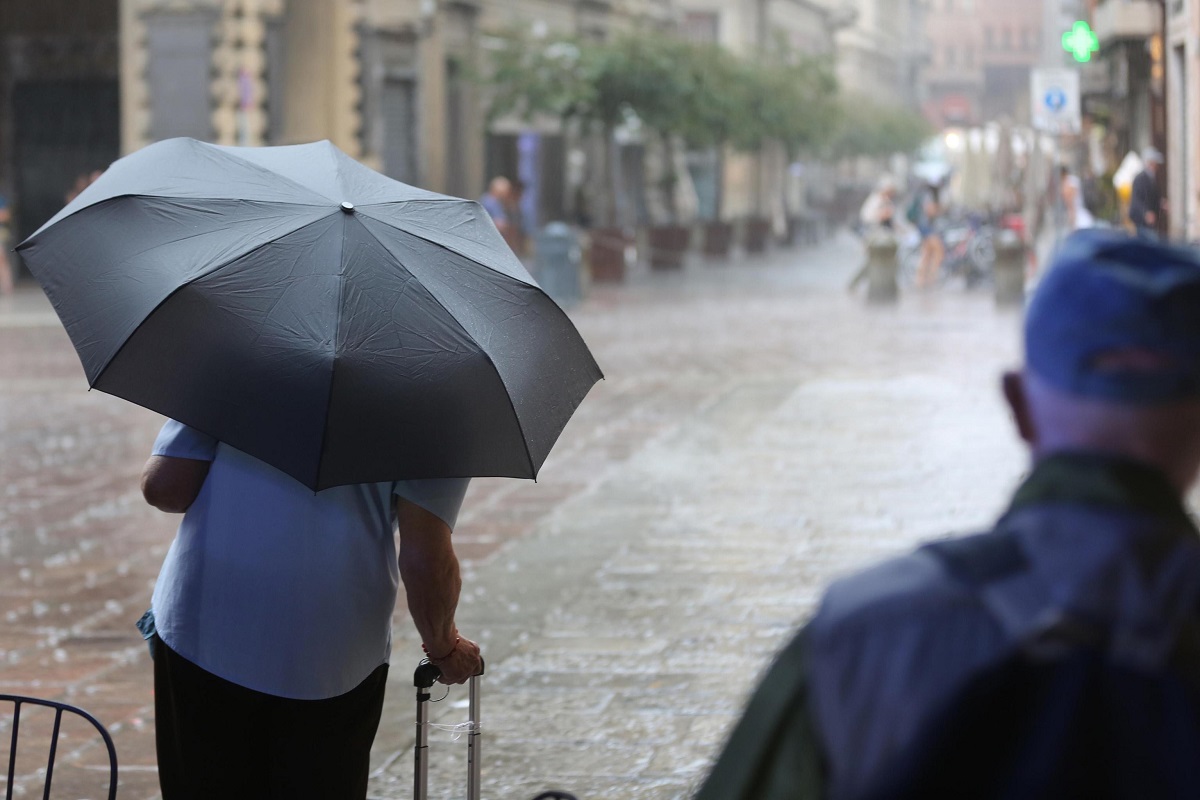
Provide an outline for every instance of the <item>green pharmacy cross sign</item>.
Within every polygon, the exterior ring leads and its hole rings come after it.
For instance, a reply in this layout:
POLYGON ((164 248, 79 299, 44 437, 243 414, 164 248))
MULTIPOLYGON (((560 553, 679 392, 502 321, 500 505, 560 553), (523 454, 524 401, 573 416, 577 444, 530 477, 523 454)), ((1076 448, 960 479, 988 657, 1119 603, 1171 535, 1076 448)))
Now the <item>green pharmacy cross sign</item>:
POLYGON ((1063 48, 1072 54, 1076 61, 1083 63, 1090 61, 1093 53, 1099 50, 1099 43, 1097 37, 1086 21, 1076 21, 1071 31, 1063 34, 1062 39, 1063 48))

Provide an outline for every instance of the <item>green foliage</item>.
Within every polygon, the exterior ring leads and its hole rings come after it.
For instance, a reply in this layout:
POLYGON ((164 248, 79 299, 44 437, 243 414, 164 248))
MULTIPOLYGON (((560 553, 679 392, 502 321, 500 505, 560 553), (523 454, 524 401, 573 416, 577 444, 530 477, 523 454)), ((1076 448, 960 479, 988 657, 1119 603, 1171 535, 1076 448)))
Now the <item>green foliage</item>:
POLYGON ((903 108, 886 105, 860 97, 843 98, 840 104, 840 121, 832 135, 830 148, 834 156, 851 157, 855 156, 884 157, 897 153, 914 151, 932 134, 932 127, 919 113, 903 108))
POLYGON ((743 65, 743 88, 747 108, 730 142, 741 149, 756 150, 766 141, 779 141, 792 153, 819 149, 833 133, 838 120, 837 83, 827 65, 815 59, 800 59, 794 60, 767 59, 743 65))
POLYGON ((570 39, 545 42, 514 34, 503 37, 502 46, 493 52, 486 80, 491 93, 488 115, 489 120, 511 113, 525 119, 546 115, 567 119, 584 115, 595 103, 593 74, 595 57, 590 47, 570 39))
POLYGON ((630 34, 605 43, 570 40, 542 41, 516 35, 505 38, 503 47, 494 52, 488 82, 492 91, 491 118, 513 113, 527 119, 540 114, 616 126, 632 114, 663 137, 678 137, 694 148, 730 144, 744 150, 756 150, 768 141, 780 141, 792 151, 819 149, 832 135, 837 117, 837 86, 827 66, 814 60, 774 57, 757 61, 741 60, 715 45, 693 44, 669 35, 630 34))

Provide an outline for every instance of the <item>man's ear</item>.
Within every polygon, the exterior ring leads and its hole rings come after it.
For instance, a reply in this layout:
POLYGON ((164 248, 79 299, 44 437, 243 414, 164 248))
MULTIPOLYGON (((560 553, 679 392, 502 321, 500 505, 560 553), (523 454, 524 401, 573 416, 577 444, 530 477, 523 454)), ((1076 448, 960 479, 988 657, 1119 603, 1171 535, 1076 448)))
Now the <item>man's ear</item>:
POLYGON ((1004 373, 1002 380, 1002 390, 1005 398, 1013 414, 1016 427, 1021 438, 1032 447, 1037 444, 1037 432, 1030 411, 1026 384, 1023 374, 1017 371, 1009 371, 1004 373))

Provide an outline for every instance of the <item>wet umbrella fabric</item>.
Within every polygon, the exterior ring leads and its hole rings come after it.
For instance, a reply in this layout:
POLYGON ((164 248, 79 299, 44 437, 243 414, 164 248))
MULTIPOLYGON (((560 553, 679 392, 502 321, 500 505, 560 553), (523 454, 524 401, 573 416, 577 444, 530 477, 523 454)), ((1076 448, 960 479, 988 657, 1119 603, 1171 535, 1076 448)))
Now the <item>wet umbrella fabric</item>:
POLYGON ((573 325, 535 283, 477 203, 427 192, 386 178, 353 160, 328 142, 273 148, 234 148, 172 138, 117 161, 103 176, 18 248, 64 323, 91 386, 180 420, 276 467, 312 488, 396 479, 474 476, 534 477, 576 407, 602 374, 573 325))

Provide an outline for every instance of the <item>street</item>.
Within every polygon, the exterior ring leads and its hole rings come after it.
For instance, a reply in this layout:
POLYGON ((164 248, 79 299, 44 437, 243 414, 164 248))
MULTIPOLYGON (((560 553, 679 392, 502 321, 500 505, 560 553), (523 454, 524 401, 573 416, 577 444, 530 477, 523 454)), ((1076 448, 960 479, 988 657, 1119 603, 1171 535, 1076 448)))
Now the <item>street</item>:
MULTIPOLYGON (((1025 464, 999 393, 999 372, 1019 362, 1019 310, 996 310, 990 294, 953 288, 903 296, 896 307, 871 307, 844 288, 863 258, 857 240, 843 233, 828 242, 727 262, 694 261, 679 273, 634 272, 624 284, 595 286, 571 315, 606 374, 569 424, 536 482, 476 479, 454 532, 465 575, 458 624, 481 643, 488 663, 482 697, 484 797, 520 800, 552 786, 593 798, 686 799, 699 784, 762 669, 806 617, 831 579, 925 539, 982 527, 1001 511, 1025 464)), ((121 800, 157 797, 149 653, 132 625, 144 610, 177 521, 143 505, 137 478, 162 417, 88 388, 69 341, 41 296, 28 286, 0 306, 0 689, 64 700, 86 707, 112 730, 121 762, 121 800)), ((397 609, 389 694, 375 748, 370 798, 412 796, 413 672, 422 650, 403 607, 397 609)), ((439 729, 432 738, 431 797, 460 797, 466 770, 465 738, 439 729)), ((67 749, 61 778, 80 797, 97 795, 97 748, 67 749)), ((465 691, 456 687, 432 714, 447 727, 465 718, 465 691)), ((32 756, 18 772, 40 767, 32 756)))

